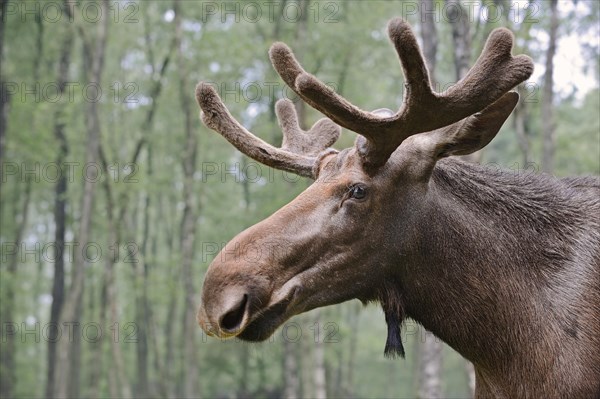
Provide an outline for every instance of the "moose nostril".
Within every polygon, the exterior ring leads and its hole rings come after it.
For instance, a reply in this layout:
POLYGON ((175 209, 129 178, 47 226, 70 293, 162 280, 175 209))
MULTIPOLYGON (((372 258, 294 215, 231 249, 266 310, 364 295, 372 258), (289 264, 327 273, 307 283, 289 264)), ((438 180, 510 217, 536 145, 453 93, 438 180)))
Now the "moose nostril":
POLYGON ((238 329, 244 317, 247 301, 248 303, 248 295, 244 293, 242 300, 238 303, 222 316, 219 323, 222 330, 229 332, 232 332, 238 329))

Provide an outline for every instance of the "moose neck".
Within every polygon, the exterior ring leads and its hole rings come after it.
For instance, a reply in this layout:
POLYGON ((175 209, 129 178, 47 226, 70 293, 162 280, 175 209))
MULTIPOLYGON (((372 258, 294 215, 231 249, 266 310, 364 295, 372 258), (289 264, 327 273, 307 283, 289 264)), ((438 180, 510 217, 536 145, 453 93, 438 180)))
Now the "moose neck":
POLYGON ((569 244, 559 240, 554 233, 561 228, 561 210, 545 200, 546 191, 558 196, 555 180, 488 169, 454 160, 449 160, 438 163, 430 181, 425 219, 416 248, 416 260, 398 268, 401 294, 404 298, 406 313, 474 363, 480 373, 493 369, 497 377, 510 378, 509 374, 523 372, 536 353, 546 350, 549 355, 555 352, 554 342, 546 338, 555 327, 552 323, 556 320, 563 320, 567 329, 576 334, 576 323, 570 325, 568 312, 563 305, 552 301, 569 301, 571 292, 565 291, 567 298, 549 294, 556 288, 563 270, 564 260, 559 256, 571 252, 560 247, 569 244))

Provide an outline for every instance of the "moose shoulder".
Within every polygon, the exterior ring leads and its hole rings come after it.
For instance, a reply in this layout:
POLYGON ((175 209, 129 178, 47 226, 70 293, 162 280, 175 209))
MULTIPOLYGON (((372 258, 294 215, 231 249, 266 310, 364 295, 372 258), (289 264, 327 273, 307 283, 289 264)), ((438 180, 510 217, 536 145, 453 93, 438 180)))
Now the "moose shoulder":
POLYGON ((518 95, 510 90, 531 75, 534 66, 527 56, 511 56, 513 37, 505 28, 492 32, 479 59, 464 79, 444 93, 433 93, 420 49, 409 25, 398 17, 389 23, 389 36, 400 58, 406 82, 404 104, 398 112, 383 110, 368 112, 354 106, 302 69, 287 46, 276 42, 270 50, 271 62, 284 81, 307 103, 330 118, 318 121, 309 131, 300 130, 292 103, 281 99, 275 108, 285 137, 281 148, 273 147, 252 134, 233 119, 212 87, 201 82, 195 91, 204 122, 249 157, 270 166, 316 179, 312 185, 285 207, 232 239, 210 265, 204 283, 198 321, 207 333, 221 337, 236 337, 249 341, 264 341, 288 318, 308 310, 353 299, 381 302, 388 326, 387 355, 404 354, 398 331, 406 316, 415 319, 476 365, 476 397, 600 397, 600 179, 595 177, 558 179, 548 176, 494 170, 446 157, 476 152, 492 140, 517 103, 518 95), (339 137, 340 125, 359 134, 354 147, 339 151, 329 148, 339 137), (260 258, 244 253, 258 246, 265 250, 260 258))

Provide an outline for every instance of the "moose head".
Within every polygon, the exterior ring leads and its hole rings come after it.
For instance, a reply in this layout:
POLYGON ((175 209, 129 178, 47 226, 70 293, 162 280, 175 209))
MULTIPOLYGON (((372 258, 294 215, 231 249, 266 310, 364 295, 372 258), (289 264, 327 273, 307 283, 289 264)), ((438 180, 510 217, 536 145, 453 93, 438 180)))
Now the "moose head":
MULTIPOLYGON (((539 278, 546 278, 560 259, 555 251, 545 252, 563 223, 562 211, 550 202, 546 210, 535 195, 542 184, 534 179, 520 181, 447 156, 468 154, 485 147, 495 136, 518 102, 518 94, 510 90, 531 76, 534 64, 526 55, 512 56, 513 34, 502 27, 491 33, 480 56, 465 78, 441 94, 432 90, 429 75, 416 39, 408 23, 397 17, 388 24, 389 37, 399 56, 405 79, 404 103, 396 113, 386 109, 367 112, 350 103, 301 67, 290 50, 284 43, 273 43, 269 53, 271 62, 285 83, 305 102, 328 117, 315 123, 307 132, 300 129, 293 104, 288 100, 278 100, 276 111, 283 134, 283 145, 278 149, 249 132, 232 117, 211 85, 202 82, 195 88, 203 122, 247 156, 265 165, 314 179, 314 183, 282 209, 233 238, 210 265, 205 278, 198 318, 201 327, 210 335, 253 341, 264 341, 288 318, 315 308, 354 299, 381 302, 389 328, 385 354, 404 354, 399 334, 401 323, 407 316, 417 320, 477 365, 479 391, 487 369, 500 373, 486 376, 489 387, 497 379, 506 385, 512 381, 504 366, 521 350, 534 350, 520 334, 544 334, 547 329, 537 330, 545 316, 535 314, 539 278), (330 148, 339 136, 340 126, 359 134, 354 146, 340 151, 330 148), (524 184, 533 184, 534 195, 519 191, 524 184), (533 232, 546 229, 534 243, 533 232), (510 306, 515 303, 523 308, 518 313, 510 306)), ((515 376, 531 367, 526 358, 510 370, 515 376)), ((589 231, 589 221, 580 228, 589 231)))

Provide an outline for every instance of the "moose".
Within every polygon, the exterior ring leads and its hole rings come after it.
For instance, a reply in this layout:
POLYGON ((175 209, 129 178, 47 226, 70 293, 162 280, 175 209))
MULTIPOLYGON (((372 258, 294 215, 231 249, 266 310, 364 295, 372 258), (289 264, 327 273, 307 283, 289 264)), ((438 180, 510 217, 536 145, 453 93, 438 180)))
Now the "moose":
POLYGON ((479 151, 493 139, 519 100, 514 88, 533 74, 533 62, 527 55, 512 56, 513 34, 501 27, 490 33, 479 59, 463 79, 441 94, 433 91, 421 51, 410 25, 400 17, 390 20, 387 33, 398 54, 405 79, 404 101, 397 113, 386 109, 368 112, 353 105, 300 66, 290 49, 280 41, 271 46, 269 53, 272 64, 285 83, 304 101, 326 116, 306 131, 300 129, 293 103, 283 98, 276 103, 276 112, 284 138, 279 149, 252 134, 233 118, 212 86, 201 82, 195 90, 203 122, 249 157, 268 166, 314 179, 314 183, 286 206, 233 238, 210 264, 203 285, 197 322, 209 335, 255 342, 265 340, 290 317, 315 308, 355 299, 381 303, 388 327, 386 355, 404 355, 399 331, 405 318, 412 318, 475 364, 477 398, 600 398, 600 179, 596 177, 556 178, 548 175, 499 170, 449 157, 479 151), (340 151, 330 148, 339 137, 341 126, 358 134, 354 146, 340 151), (260 258, 245 252, 263 247, 260 258))

